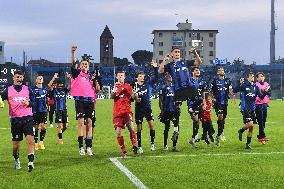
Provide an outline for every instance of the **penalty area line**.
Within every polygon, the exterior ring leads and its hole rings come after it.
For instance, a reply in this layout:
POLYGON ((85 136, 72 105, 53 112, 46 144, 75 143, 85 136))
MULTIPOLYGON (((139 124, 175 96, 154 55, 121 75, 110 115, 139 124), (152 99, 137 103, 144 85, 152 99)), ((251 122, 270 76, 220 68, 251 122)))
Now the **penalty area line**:
MULTIPOLYGON (((214 153, 204 154, 206 153, 200 154, 186 154, 172 155, 166 156, 166 155, 148 156, 129 156, 125 157, 125 159, 142 158, 164 158, 181 157, 195 157, 218 156, 234 156, 249 155, 253 156, 260 155, 284 155, 284 152, 242 152, 238 153, 220 153, 212 154, 214 153)), ((120 159, 123 157, 116 157, 116 159, 120 159)))
POLYGON ((119 161, 118 158, 109 158, 111 162, 117 166, 129 179, 133 184, 137 186, 137 188, 142 189, 147 189, 147 188, 138 178, 119 161))

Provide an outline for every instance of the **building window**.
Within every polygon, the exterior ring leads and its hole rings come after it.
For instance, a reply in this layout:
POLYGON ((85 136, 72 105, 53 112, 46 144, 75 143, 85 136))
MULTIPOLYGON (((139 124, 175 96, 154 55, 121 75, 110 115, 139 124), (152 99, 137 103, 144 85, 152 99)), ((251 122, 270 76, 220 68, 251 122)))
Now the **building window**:
POLYGON ((214 36, 213 33, 209 33, 209 37, 213 38, 212 37, 214 36))
POLYGON ((189 33, 189 38, 191 38, 191 33, 189 33))
POLYGON ((209 51, 209 56, 214 56, 214 55, 213 51, 209 51))
POLYGON ((200 33, 197 33, 197 40, 200 40, 200 33))
POLYGON ((159 64, 161 64, 163 61, 164 60, 159 60, 159 64))
POLYGON ((213 42, 209 42, 209 47, 213 47, 213 42))
POLYGON ((159 51, 159 55, 163 55, 163 51, 159 51))
POLYGON ((184 51, 183 54, 183 56, 186 56, 186 51, 184 51))
POLYGON ((163 46, 163 42, 159 42, 159 46, 162 47, 163 46))
POLYGON ((2 52, 2 46, 0 46, 0 52, 2 52))
POLYGON ((158 33, 159 37, 163 37, 163 33, 159 33, 159 35, 158 33))
POLYGON ((178 47, 182 47, 183 46, 183 42, 181 41, 174 41, 172 44, 172 46, 178 47))
POLYGON ((189 42, 189 47, 192 47, 192 42, 189 42))
POLYGON ((173 33, 172 36, 175 37, 176 37, 176 33, 173 33))

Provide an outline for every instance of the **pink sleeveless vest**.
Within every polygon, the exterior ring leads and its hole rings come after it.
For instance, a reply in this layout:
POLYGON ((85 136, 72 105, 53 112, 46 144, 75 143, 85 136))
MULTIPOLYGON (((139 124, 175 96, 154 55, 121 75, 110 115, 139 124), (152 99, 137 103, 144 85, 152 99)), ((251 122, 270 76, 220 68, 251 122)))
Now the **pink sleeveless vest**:
MULTIPOLYGON (((269 102, 269 98, 270 98, 267 94, 262 101, 257 95, 256 100, 256 104, 268 104, 269 102)), ((266 82, 265 81, 263 85, 262 85, 258 82, 255 83, 255 84, 261 91, 262 93, 266 87, 270 85, 266 82)))
POLYGON ((89 75, 90 74, 84 73, 81 71, 79 75, 74 79, 71 80, 71 96, 91 97, 94 97, 94 93, 93 82, 89 79, 89 75))
POLYGON ((16 91, 13 86, 9 86, 8 89, 8 98, 9 110, 9 114, 10 118, 18 118, 26 116, 31 116, 33 115, 31 107, 26 107, 22 105, 22 101, 25 100, 26 100, 30 101, 29 96, 29 91, 27 86, 23 85, 22 86, 22 90, 19 92, 16 91))

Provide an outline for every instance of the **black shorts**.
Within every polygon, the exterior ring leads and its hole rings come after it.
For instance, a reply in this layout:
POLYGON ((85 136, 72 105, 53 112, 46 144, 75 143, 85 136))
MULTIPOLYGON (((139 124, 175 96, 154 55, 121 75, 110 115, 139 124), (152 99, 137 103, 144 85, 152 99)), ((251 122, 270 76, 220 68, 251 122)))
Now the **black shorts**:
POLYGON ((11 123, 11 127, 12 141, 22 141, 23 139, 23 133, 25 136, 29 135, 34 136, 34 124, 32 118, 30 119, 19 122, 13 123, 11 123))
POLYGON ((176 113, 174 112, 165 112, 162 116, 160 120, 162 123, 169 122, 169 121, 173 121, 175 117, 176 113))
POLYGON ((33 116, 33 121, 35 125, 38 125, 42 123, 45 124, 47 124, 47 112, 36 112, 38 113, 34 113, 33 116))
POLYGON ((174 101, 176 102, 180 102, 190 99, 194 100, 198 95, 198 92, 196 88, 191 86, 188 87, 179 89, 180 90, 175 91, 174 96, 174 101))
POLYGON ((150 109, 146 109, 140 108, 136 106, 135 109, 135 118, 136 124, 142 124, 143 120, 144 116, 148 122, 149 121, 154 120, 153 113, 152 115, 152 110, 150 109))
POLYGON ((218 114, 223 114, 223 118, 225 119, 227 115, 227 106, 229 105, 222 104, 224 105, 216 103, 214 105, 215 112, 218 117, 218 114))
POLYGON ((256 119, 255 112, 245 112, 241 113, 243 114, 243 123, 245 124, 251 122, 252 121, 255 125, 256 123, 256 119))
POLYGON ((77 100, 75 102, 76 115, 76 119, 81 118, 88 118, 93 119, 94 115, 94 102, 89 101, 85 101, 77 100))
POLYGON ((68 117, 67 110, 62 110, 64 111, 60 111, 56 112, 55 124, 56 123, 68 123, 68 117))

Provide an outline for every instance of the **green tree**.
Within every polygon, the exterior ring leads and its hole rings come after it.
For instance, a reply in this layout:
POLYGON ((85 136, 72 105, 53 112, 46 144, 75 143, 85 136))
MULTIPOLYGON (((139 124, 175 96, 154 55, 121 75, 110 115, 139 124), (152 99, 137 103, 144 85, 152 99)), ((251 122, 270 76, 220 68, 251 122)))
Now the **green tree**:
POLYGON ((142 65, 144 65, 152 61, 153 56, 153 52, 152 52, 145 50, 138 50, 136 51, 131 55, 133 59, 135 64, 142 65))
POLYGON ((129 64, 130 64, 130 63, 127 58, 122 58, 114 57, 114 62, 115 66, 125 66, 129 64))

